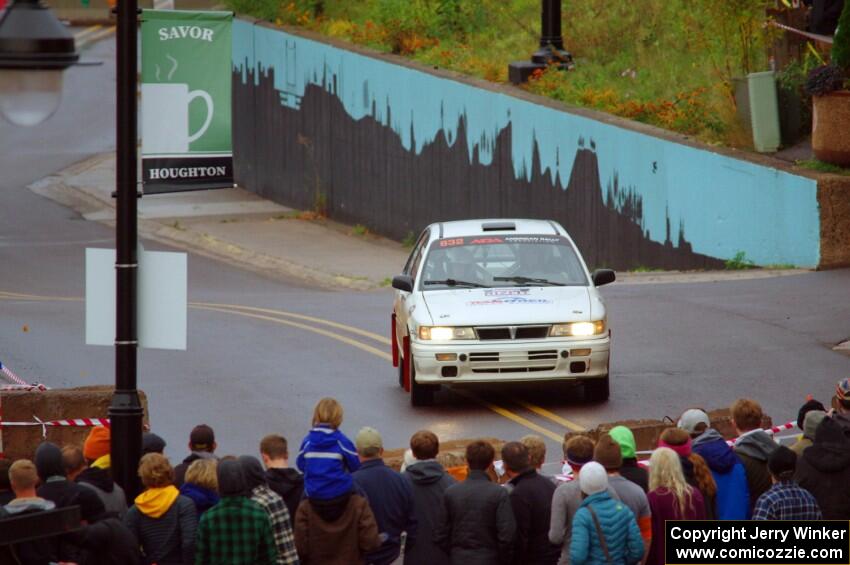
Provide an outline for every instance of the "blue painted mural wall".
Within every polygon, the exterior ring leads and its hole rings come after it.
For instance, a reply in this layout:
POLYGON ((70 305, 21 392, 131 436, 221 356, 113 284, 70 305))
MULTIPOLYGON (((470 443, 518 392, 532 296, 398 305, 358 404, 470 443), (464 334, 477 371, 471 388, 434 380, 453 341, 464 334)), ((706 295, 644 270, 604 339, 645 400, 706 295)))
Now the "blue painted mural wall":
MULTIPOLYGON (((271 80, 284 110, 299 111, 307 90, 318 86, 338 99, 351 121, 370 119, 392 130, 405 150, 417 156, 442 136, 449 147, 458 142, 458 124, 464 124, 463 141, 469 159, 485 167, 493 161, 499 133, 510 127, 510 155, 512 174, 519 181, 531 181, 536 167, 564 192, 574 168, 578 148, 591 146, 597 161, 601 191, 615 183, 627 188, 641 203, 640 228, 649 240, 660 243, 670 239, 671 226, 684 226, 686 238, 695 253, 723 260, 743 251, 747 258, 761 265, 785 263, 814 268, 819 262, 819 218, 815 180, 620 127, 403 66, 237 19, 233 25, 233 61, 235 80, 245 87, 258 87, 263 77, 271 80)), ((242 108, 235 102, 235 122, 243 111, 261 111, 256 107, 242 108)))

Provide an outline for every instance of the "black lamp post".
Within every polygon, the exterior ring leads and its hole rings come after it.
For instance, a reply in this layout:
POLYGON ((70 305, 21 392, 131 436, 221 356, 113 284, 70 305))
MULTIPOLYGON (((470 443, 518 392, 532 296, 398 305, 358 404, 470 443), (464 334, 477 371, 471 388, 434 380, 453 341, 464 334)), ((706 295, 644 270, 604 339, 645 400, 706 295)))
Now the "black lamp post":
POLYGON ((117 4, 117 39, 116 158, 116 294, 115 389, 109 412, 111 423, 111 466, 114 480, 123 487, 129 502, 133 500, 140 490, 137 470, 142 448, 142 425, 143 411, 137 389, 137 278, 138 268, 137 245, 137 44, 138 0, 120 0, 117 4))
MULTIPOLYGON (((112 432, 111 456, 113 479, 123 487, 130 502, 140 490, 137 469, 141 453, 143 412, 137 389, 137 318, 136 314, 137 276, 137 24, 138 0, 120 0, 117 10, 117 66, 116 253, 116 291, 115 390, 109 410, 112 432)), ((0 113, 16 125, 35 125, 49 118, 58 108, 62 91, 62 71, 78 61, 74 38, 40 0, 15 0, 0 20, 0 113)))
POLYGON ((22 126, 34 126, 48 119, 58 108, 62 95, 63 71, 77 62, 79 56, 75 48, 74 38, 49 9, 39 0, 16 0, 7 9, 0 22, 0 113, 11 123, 22 126))
POLYGON ((573 62, 571 54, 564 50, 563 39, 561 31, 561 0, 541 0, 541 27, 540 48, 532 54, 531 61, 521 61, 509 63, 509 80, 514 84, 525 83, 536 70, 542 70, 553 66, 560 70, 567 70, 573 68, 573 62))

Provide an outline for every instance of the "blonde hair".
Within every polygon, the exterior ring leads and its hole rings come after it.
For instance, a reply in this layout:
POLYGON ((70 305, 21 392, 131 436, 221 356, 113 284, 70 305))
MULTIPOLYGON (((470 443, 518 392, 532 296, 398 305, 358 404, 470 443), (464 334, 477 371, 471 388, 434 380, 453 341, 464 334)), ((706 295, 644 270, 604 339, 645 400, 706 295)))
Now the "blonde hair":
POLYGON ((189 465, 186 471, 184 482, 194 484, 213 491, 218 492, 217 471, 217 461, 214 459, 197 459, 189 465))
POLYGON ((312 425, 316 426, 320 424, 326 424, 335 429, 339 428, 343 420, 344 411, 342 405, 334 398, 327 397, 321 399, 315 407, 312 420, 312 425))
POLYGON ((673 494, 678 504, 682 518, 688 508, 693 510, 693 504, 692 487, 686 483, 678 453, 669 448, 660 447, 653 452, 650 458, 649 489, 653 491, 659 489, 665 489, 673 494))
POLYGON ((529 464, 534 467, 539 467, 544 463, 546 454, 546 446, 544 440, 539 436, 533 434, 529 434, 521 438, 520 442, 527 448, 529 456, 529 464))
POLYGON ((157 453, 148 453, 143 456, 140 461, 138 471, 139 476, 143 484, 147 488, 159 488, 168 486, 173 484, 174 480, 174 471, 167 458, 161 454, 157 453))
POLYGON ((31 460, 22 459, 14 462, 9 468, 9 480, 13 490, 23 490, 35 488, 39 481, 36 467, 31 460))

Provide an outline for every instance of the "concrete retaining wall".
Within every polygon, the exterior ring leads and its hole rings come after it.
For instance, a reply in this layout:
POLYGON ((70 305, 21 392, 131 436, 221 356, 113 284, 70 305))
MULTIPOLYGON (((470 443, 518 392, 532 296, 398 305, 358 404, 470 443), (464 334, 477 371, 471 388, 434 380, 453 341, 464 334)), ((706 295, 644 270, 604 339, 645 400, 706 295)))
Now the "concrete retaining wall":
MULTIPOLYGON (((108 418, 107 412, 112 398, 113 388, 108 386, 94 386, 69 389, 54 389, 41 392, 1 391, 2 417, 4 422, 34 422, 34 416, 43 421, 82 418, 108 418)), ((2 427, 2 433, 4 456, 11 459, 32 458, 37 447, 43 440, 41 426, 29 426, 27 427, 2 427)), ((47 427, 46 439, 59 445, 82 445, 91 428, 77 427, 47 427)), ((144 421, 148 421, 147 399, 145 394, 140 391, 141 402, 145 412, 144 421)))
POLYGON ((418 65, 394 56, 377 54, 309 34, 239 19, 233 27, 234 140, 235 172, 238 183, 264 196, 300 208, 326 207, 330 216, 399 239, 433 221, 475 217, 524 216, 552 218, 563 223, 576 240, 591 266, 685 268, 718 267, 740 252, 759 265, 788 264, 803 267, 832 266, 832 250, 822 259, 818 185, 814 176, 796 171, 772 159, 704 146, 682 136, 596 112, 569 108, 513 87, 484 82, 418 65))

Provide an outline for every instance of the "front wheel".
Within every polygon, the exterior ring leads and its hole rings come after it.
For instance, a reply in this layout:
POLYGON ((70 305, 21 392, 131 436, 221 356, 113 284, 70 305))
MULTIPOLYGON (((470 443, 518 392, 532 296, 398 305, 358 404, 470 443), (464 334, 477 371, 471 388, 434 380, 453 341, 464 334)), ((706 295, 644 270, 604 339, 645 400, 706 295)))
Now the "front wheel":
POLYGON ((604 402, 608 400, 610 395, 609 379, 609 375, 605 375, 604 377, 598 377, 584 381, 584 391, 585 399, 591 402, 604 402))

